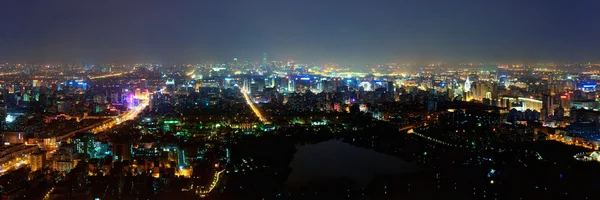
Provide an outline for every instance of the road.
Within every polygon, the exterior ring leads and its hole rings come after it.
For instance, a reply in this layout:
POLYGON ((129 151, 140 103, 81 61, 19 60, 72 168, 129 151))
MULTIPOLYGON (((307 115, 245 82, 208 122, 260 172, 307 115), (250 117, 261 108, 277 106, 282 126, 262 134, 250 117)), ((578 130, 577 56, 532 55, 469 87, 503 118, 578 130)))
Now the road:
POLYGON ((115 126, 121 124, 121 123, 126 121, 135 119, 148 105, 149 104, 148 99, 143 99, 138 106, 135 106, 131 108, 126 112, 114 118, 114 120, 110 120, 95 128, 90 131, 91 132, 96 133, 103 132, 109 130, 115 126))
POLYGON ((514 149, 497 147, 495 148, 490 146, 482 147, 477 147, 473 145, 460 144, 456 144, 448 142, 438 139, 416 132, 412 129, 411 129, 407 131, 407 134, 410 134, 439 144, 450 147, 468 149, 489 151, 502 152, 506 151, 513 152, 522 152, 536 156, 539 160, 543 159, 539 153, 539 152, 532 150, 526 150, 524 151, 520 149, 514 149))
POLYGON ((255 114, 259 119, 262 122, 267 122, 266 118, 265 118, 259 110, 255 107, 254 103, 253 103, 248 95, 247 91, 243 88, 242 87, 238 87, 240 90, 246 102, 250 107, 255 114))
POLYGON ((428 124, 424 121, 423 121, 421 122, 420 122, 404 126, 400 128, 399 127, 399 131, 404 131, 412 129, 418 127, 422 126, 426 126, 428 124))
POLYGON ((0 176, 7 172, 13 171, 18 169, 29 164, 29 162, 30 156, 26 154, 26 155, 21 156, 4 163, 3 162, 1 166, 0 164, 0 176))
POLYGON ((0 73, 0 76, 5 76, 19 74, 19 72, 8 72, 4 73, 0 73))
POLYGON ((111 74, 96 76, 90 76, 90 78, 91 80, 98 79, 113 77, 121 76, 132 72, 132 71, 128 72, 124 72, 111 74))
POLYGON ((198 195, 203 198, 211 192, 212 192, 215 187, 216 187, 219 182, 221 175, 225 170, 224 169, 220 171, 219 171, 214 174, 213 179, 211 182, 210 186, 207 189, 203 190, 199 187, 197 188, 196 193, 198 195))
MULTIPOLYGON (((141 102, 138 106, 133 107, 125 113, 113 119, 108 119, 102 122, 91 125, 68 133, 60 136, 56 136, 55 139, 56 142, 50 146, 45 146, 46 150, 50 150, 47 155, 47 159, 50 159, 55 151, 51 151, 58 148, 58 141, 60 141, 71 137, 75 135, 75 133, 89 131, 95 133, 101 132, 109 130, 115 126, 125 121, 135 119, 144 109, 148 104, 148 100, 146 99, 141 102)), ((13 171, 29 164, 30 162, 30 158, 29 154, 23 154, 22 156, 12 159, 0 164, 0 175, 1 175, 8 171, 13 171)), ((22 146, 26 148, 32 146, 22 146)))
POLYGON ((582 138, 570 137, 565 136, 567 135, 553 134, 548 134, 547 136, 547 140, 551 140, 563 143, 563 144, 577 146, 585 148, 591 150, 595 151, 599 150, 598 143, 599 142, 594 141, 586 140, 582 138))

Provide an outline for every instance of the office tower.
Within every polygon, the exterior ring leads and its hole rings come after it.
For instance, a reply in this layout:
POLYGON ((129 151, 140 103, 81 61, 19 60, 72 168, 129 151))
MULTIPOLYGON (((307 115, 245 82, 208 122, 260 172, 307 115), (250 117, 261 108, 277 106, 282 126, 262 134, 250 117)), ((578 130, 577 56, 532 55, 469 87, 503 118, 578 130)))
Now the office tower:
POLYGON ((549 91, 545 91, 542 96, 542 102, 541 119, 543 120, 547 118, 548 116, 552 115, 553 110, 552 107, 552 96, 547 92, 549 91))
POLYGON ((250 93, 250 88, 251 82, 247 79, 249 78, 244 78, 243 81, 242 86, 243 90, 244 90, 248 93, 250 93))
POLYGON ((74 151, 79 154, 87 155, 91 156, 93 153, 94 149, 93 144, 94 146, 94 137, 93 133, 85 132, 81 132, 83 133, 77 133, 73 138, 72 136, 71 140, 74 145, 74 151))
POLYGON ((140 82, 139 87, 143 89, 146 89, 147 87, 147 82, 145 78, 144 79, 140 79, 140 82))
POLYGON ((259 78, 254 81, 256 83, 257 87, 257 92, 263 92, 266 84, 265 81, 265 79, 259 78))
POLYGON ((127 142, 123 142, 119 141, 120 142, 115 142, 113 145, 113 150, 114 160, 117 161, 131 160, 131 144, 127 142))
POLYGON ((290 78, 289 80, 288 78, 288 83, 287 92, 288 92, 292 93, 296 91, 295 88, 295 82, 294 80, 290 78))
POLYGON ((46 153, 42 151, 37 152, 33 153, 29 156, 31 156, 30 161, 30 167, 32 171, 35 171, 43 169, 46 164, 46 153))
POLYGON ((266 67, 267 65, 267 53, 265 53, 264 52, 263 57, 262 65, 266 67))
POLYGON ((254 95, 258 94, 259 90, 259 84, 255 83, 257 82, 252 82, 250 85, 250 94, 254 95))

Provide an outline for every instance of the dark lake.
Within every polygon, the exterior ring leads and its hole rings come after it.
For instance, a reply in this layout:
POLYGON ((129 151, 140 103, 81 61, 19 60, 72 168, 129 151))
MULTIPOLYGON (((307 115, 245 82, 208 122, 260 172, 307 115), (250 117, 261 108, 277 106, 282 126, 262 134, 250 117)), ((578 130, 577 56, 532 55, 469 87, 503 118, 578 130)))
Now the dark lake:
POLYGON ((299 146, 290 165, 292 172, 288 178, 287 184, 300 184, 309 181, 334 178, 349 178, 355 182, 357 186, 365 186, 372 180, 375 175, 388 175, 414 172, 420 169, 414 162, 407 162, 397 157, 383 154, 372 150, 354 146, 337 140, 329 140, 321 143, 299 146))

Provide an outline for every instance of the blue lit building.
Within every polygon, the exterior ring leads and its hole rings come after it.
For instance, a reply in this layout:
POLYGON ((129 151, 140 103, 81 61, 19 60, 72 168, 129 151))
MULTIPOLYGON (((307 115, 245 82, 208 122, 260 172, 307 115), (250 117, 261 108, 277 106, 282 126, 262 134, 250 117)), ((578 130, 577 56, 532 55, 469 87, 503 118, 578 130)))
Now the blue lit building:
POLYGON ((78 133, 73 137, 71 139, 71 143, 73 143, 75 153, 82 154, 87 156, 92 157, 94 152, 94 137, 93 133, 78 133))

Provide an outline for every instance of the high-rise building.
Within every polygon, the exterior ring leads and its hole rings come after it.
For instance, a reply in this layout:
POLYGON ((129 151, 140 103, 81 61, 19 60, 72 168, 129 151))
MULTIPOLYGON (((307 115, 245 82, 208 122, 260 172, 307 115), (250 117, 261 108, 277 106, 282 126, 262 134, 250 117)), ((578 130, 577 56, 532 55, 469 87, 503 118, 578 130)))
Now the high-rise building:
POLYGON ((288 92, 292 93, 296 91, 295 88, 295 82, 294 80, 290 78, 289 80, 288 78, 288 83, 287 92, 288 92))
POLYGON ((268 65, 267 57, 267 53, 265 53, 264 52, 263 57, 262 65, 265 70, 267 70, 267 63, 268 65))
POLYGON ((544 92, 542 95, 542 103, 541 116, 541 120, 544 120, 549 116, 553 114, 552 103, 552 97, 548 92, 544 92))
POLYGON ((52 159, 52 169, 58 171, 64 172, 68 172, 70 171, 77 165, 76 160, 73 159, 73 146, 71 145, 67 145, 63 144, 56 152, 52 159))
POLYGON ((143 89, 145 89, 149 86, 147 86, 147 82, 145 78, 144 79, 140 79, 140 82, 139 87, 143 89))
POLYGON ((255 82, 254 82, 250 84, 250 94, 256 95, 259 91, 259 85, 255 82))
POLYGON ((93 133, 77 133, 73 138, 72 136, 71 140, 74 145, 74 149, 75 153, 87 155, 89 155, 93 153, 94 149, 93 144, 94 146, 94 138, 93 133))
POLYGON ((114 160, 117 161, 131 160, 131 149, 132 145, 126 142, 120 142, 118 143, 114 143, 113 146, 113 150, 114 160))
POLYGON ((30 166, 32 171, 36 171, 42 169, 43 169, 46 164, 46 153, 42 151, 34 153, 31 154, 30 162, 30 166))
POLYGON ((497 85, 493 82, 483 82, 479 81, 481 82, 474 82, 471 87, 470 90, 472 91, 473 95, 473 99, 480 101, 484 99, 489 99, 491 103, 493 101, 494 101, 498 99, 497 85))
POLYGON ((264 89, 266 84, 265 81, 266 83, 265 79, 259 78, 254 81, 256 83, 257 87, 257 92, 263 92, 264 89))

